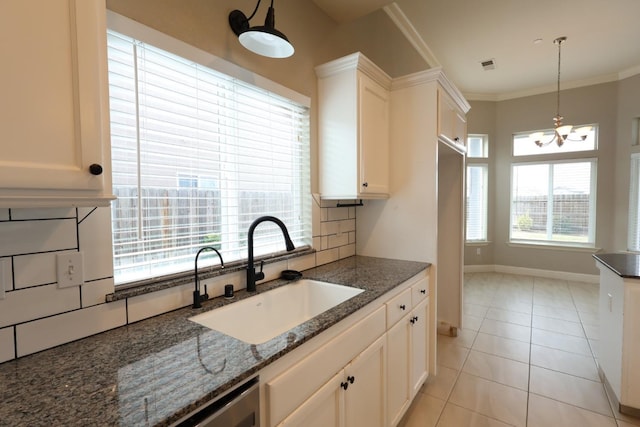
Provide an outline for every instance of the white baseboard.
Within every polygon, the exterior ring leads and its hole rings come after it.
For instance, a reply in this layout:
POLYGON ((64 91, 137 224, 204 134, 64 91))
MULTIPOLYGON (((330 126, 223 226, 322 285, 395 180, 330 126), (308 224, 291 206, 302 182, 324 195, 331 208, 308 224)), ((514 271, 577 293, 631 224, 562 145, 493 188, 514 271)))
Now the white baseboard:
POLYGON ((490 272, 495 272, 495 266, 493 265, 465 265, 464 268, 464 272, 467 273, 471 273, 490 272))
POLYGON ((464 273, 492 272, 539 277, 564 280, 578 282, 595 283, 599 283, 599 275, 586 274, 567 272, 547 270, 519 267, 499 265, 464 265, 464 273))

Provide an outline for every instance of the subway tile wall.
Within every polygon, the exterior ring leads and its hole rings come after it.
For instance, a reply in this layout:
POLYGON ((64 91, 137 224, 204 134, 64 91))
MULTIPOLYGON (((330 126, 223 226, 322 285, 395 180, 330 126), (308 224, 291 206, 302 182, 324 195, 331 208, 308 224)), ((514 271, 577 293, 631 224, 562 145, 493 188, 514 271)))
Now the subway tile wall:
MULTIPOLYGON (((105 295, 114 291, 110 213, 110 208, 62 208, 58 209, 0 209, 0 363, 157 315, 191 304, 193 284, 189 284, 105 304, 105 295), (57 288, 56 255, 82 250, 84 261, 84 285, 64 288, 57 288)), ((355 255, 356 207, 336 207, 337 201, 325 201, 313 196, 313 243, 316 253, 265 265, 266 280, 276 279, 283 269, 303 270, 355 255)), ((237 289, 245 287, 242 271, 202 281, 212 296, 222 295, 224 284, 232 283, 237 289)))

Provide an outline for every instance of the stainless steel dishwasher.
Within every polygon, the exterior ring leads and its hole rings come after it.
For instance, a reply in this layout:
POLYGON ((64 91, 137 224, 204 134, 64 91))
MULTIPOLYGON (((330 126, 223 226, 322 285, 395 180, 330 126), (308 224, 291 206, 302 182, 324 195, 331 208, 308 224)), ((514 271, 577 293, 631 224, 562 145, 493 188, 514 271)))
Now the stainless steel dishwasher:
POLYGON ((193 414, 175 424, 174 427, 185 427, 189 426, 206 427, 260 427, 259 396, 259 380, 257 376, 242 384, 224 396, 200 408, 193 414))

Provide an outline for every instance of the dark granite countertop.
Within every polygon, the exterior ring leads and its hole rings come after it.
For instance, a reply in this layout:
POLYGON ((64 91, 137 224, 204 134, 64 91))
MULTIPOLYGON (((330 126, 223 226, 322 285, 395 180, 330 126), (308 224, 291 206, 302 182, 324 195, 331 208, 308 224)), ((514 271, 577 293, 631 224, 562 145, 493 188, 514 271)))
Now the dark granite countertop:
MULTIPOLYGON (((185 308, 5 363, 0 364, 0 425, 23 426, 73 426, 110 425, 133 426, 168 425, 256 373, 266 366, 428 267, 426 263, 355 256, 304 271, 304 277, 362 288, 364 292, 291 330, 263 344, 251 345, 187 320, 191 316, 232 302, 219 298, 204 303, 202 309, 185 308)), ((258 293, 288 283, 281 279, 258 285, 258 293)), ((245 291, 238 291, 234 301, 251 296, 245 291)))
POLYGON ((593 254, 594 258, 606 266, 616 274, 624 278, 640 279, 640 255, 631 253, 606 253, 604 254, 593 254))

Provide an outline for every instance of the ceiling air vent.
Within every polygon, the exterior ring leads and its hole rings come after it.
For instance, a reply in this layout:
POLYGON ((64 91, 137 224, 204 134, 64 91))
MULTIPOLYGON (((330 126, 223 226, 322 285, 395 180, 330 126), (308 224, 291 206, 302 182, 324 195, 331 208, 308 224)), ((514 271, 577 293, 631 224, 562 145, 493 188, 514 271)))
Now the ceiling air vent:
POLYGON ((493 59, 489 59, 480 62, 484 70, 491 70, 495 69, 495 60, 493 59))

